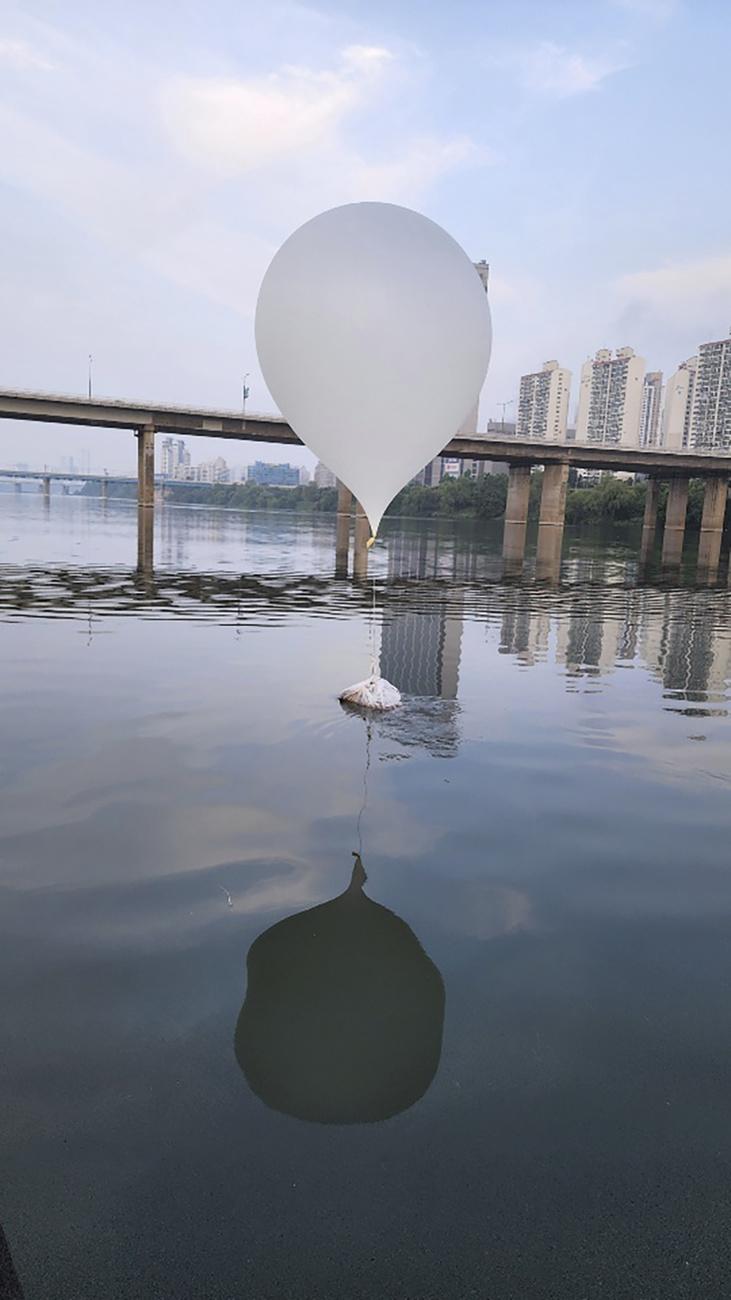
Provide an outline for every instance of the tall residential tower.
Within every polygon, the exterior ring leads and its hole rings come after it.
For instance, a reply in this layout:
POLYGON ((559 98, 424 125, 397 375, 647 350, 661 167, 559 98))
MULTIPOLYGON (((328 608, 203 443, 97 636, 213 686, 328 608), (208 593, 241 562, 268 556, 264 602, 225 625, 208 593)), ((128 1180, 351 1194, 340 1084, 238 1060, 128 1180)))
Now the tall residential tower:
POLYGON ((692 419, 697 372, 699 358, 694 356, 682 363, 668 381, 666 388, 664 409, 662 442, 665 449, 670 451, 679 450, 688 446, 692 419))
POLYGON ((690 435, 690 446, 701 449, 728 451, 731 446, 731 337, 721 340, 700 345, 690 435))
POLYGON ((566 434, 571 372, 559 366, 558 361, 552 360, 544 363, 541 371, 522 376, 520 384, 516 432, 518 437, 546 439, 552 441, 566 441, 566 434))
POLYGON ((617 349, 614 357, 609 349, 600 349, 593 360, 589 360, 582 366, 576 433, 576 440, 619 446, 638 446, 645 366, 644 359, 636 355, 631 347, 617 349))
POLYGON ((658 446, 661 440, 662 428, 660 421, 660 417, 662 398, 662 382, 663 376, 661 371, 652 371, 645 374, 642 392, 642 402, 640 422, 640 445, 644 447, 658 446))

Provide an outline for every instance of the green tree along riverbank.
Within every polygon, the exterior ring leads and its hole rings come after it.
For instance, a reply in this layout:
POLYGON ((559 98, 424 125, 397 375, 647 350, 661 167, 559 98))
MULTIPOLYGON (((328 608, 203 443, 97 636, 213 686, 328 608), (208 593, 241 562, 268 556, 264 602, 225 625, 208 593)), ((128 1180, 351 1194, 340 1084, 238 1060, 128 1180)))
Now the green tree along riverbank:
MULTIPOLYGON (((387 516, 494 519, 504 514, 508 480, 506 475, 485 475, 476 479, 466 476, 456 479, 445 479, 437 488, 410 484, 400 492, 386 512, 387 516)), ((235 509, 290 510, 306 513, 334 513, 337 505, 337 489, 305 485, 289 489, 252 483, 222 484, 200 486, 181 482, 166 486, 166 499, 179 504, 211 505, 235 509)), ((568 488, 565 521, 571 524, 642 520, 647 490, 644 482, 632 483, 607 476, 594 486, 568 488)), ((687 519, 690 528, 700 526, 704 489, 702 480, 692 480, 690 484, 687 519)), ((542 480, 542 472, 534 472, 531 479, 530 518, 538 518, 542 480)), ((109 495, 131 499, 136 496, 135 484, 109 484, 109 495)), ((84 485, 83 495, 99 496, 99 484, 91 482, 84 485)), ((658 511, 660 520, 664 517, 667 487, 662 485, 658 511)))

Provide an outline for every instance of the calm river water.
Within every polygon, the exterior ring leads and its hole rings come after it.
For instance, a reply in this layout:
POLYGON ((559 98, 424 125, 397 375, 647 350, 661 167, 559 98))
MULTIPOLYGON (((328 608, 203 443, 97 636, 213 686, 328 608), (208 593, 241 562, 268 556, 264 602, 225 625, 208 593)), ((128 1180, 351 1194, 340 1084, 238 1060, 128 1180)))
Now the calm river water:
POLYGON ((155 573, 136 574, 135 510, 87 499, 0 496, 0 687, 4 741, 0 755, 0 1219, 26 1300, 189 1300, 585 1300, 728 1296, 731 1286, 731 721, 731 598, 728 592, 638 580, 636 531, 568 538, 560 585, 501 581, 500 527, 390 523, 374 559, 384 617, 382 671, 405 692, 402 709, 371 724, 339 707, 336 692, 367 673, 370 590, 333 577, 333 520, 167 508, 157 512, 155 573))

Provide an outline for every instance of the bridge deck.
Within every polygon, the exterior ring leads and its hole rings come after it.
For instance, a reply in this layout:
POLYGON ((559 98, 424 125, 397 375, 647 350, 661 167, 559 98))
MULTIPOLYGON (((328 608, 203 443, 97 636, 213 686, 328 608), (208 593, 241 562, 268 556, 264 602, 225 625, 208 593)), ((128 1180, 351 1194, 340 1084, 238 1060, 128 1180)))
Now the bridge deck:
MULTIPOLYGON (((0 391, 0 418, 134 430, 151 426, 160 433, 233 439, 285 445, 302 445, 301 440, 281 416, 135 402, 112 399, 89 398, 16 391, 0 391)), ((491 436, 452 439, 443 452, 447 456, 502 461, 517 465, 563 463, 583 468, 639 472, 659 476, 728 474, 731 469, 731 454, 693 450, 671 451, 660 448, 637 448, 598 446, 575 443, 552 443, 491 436)))

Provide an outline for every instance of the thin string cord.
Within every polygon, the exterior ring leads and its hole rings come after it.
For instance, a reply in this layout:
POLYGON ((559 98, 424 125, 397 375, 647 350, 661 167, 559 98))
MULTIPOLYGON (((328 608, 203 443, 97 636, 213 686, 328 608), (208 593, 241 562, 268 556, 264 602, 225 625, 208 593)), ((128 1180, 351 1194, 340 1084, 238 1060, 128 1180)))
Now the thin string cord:
POLYGON ((376 642, 377 607, 376 590, 376 578, 374 573, 372 579, 372 602, 370 618, 370 638, 371 668, 370 673, 371 677, 376 677, 379 673, 379 666, 377 661, 376 642))
POLYGON ((369 718, 366 723, 366 759, 363 778, 363 801, 358 815, 357 823, 358 852, 361 859, 363 853, 362 830, 362 819, 367 809, 368 797, 368 777, 371 759, 371 750, 372 724, 369 718))

